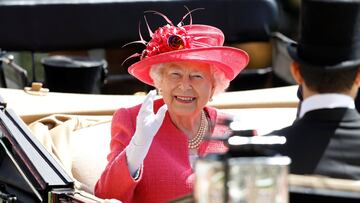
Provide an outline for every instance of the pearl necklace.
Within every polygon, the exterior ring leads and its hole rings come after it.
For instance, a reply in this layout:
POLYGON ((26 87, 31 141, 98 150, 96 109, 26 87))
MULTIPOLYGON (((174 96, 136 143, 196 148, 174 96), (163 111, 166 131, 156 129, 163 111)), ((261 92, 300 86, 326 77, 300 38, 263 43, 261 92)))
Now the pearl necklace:
POLYGON ((188 141, 188 148, 191 149, 197 149, 202 141, 206 132, 208 127, 208 123, 204 111, 201 112, 201 117, 200 126, 198 131, 195 137, 189 140, 188 141))

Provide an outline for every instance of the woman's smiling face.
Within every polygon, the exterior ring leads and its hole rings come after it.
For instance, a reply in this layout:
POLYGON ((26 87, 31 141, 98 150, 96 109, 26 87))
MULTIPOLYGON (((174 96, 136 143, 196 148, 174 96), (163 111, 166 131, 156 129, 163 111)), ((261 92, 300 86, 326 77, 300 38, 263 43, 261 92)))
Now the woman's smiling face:
POLYGON ((213 78, 211 74, 211 68, 209 64, 202 63, 196 62, 177 62, 173 63, 166 63, 162 71, 162 79, 160 83, 160 88, 162 92, 163 98, 168 107, 169 112, 177 114, 179 116, 188 116, 193 115, 200 112, 207 103, 212 96, 214 91, 213 82, 213 78))

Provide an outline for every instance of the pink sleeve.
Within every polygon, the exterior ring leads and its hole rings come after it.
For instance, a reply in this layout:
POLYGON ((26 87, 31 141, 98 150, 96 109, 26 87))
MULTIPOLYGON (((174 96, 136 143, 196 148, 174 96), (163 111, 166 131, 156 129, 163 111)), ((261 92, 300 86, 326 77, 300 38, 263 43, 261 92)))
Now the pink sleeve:
POLYGON ((132 202, 135 188, 136 188, 138 182, 141 178, 141 173, 138 180, 136 181, 132 178, 129 172, 125 152, 125 148, 129 143, 134 133, 135 129, 136 113, 132 116, 132 112, 128 109, 121 108, 114 115, 112 121, 111 131, 111 135, 110 152, 107 158, 108 160, 108 164, 102 174, 95 186, 94 192, 97 197, 109 199, 113 198, 121 200, 123 202, 132 202))

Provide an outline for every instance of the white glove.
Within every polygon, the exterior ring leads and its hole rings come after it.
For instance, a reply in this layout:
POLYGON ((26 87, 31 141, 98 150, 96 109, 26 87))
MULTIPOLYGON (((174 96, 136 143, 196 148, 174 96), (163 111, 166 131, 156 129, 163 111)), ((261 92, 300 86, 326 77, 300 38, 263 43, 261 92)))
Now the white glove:
POLYGON ((130 173, 134 178, 143 161, 146 156, 151 145, 153 139, 155 135, 159 129, 164 119, 167 108, 166 103, 158 110, 157 114, 154 114, 153 106, 153 102, 156 95, 156 90, 151 90, 146 97, 141 107, 137 117, 136 125, 136 129, 134 135, 131 140, 129 145, 126 148, 126 154, 127 158, 128 166, 130 173))

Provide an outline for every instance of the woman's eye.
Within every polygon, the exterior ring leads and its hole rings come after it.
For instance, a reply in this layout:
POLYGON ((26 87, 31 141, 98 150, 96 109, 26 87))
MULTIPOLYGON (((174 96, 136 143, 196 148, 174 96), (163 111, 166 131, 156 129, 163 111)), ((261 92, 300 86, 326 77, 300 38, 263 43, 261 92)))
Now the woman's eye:
POLYGON ((196 75, 192 75, 191 77, 199 79, 202 79, 204 77, 200 74, 194 74, 196 75))
POLYGON ((179 78, 181 76, 180 73, 176 72, 172 72, 171 74, 170 72, 170 76, 175 78, 179 78))

